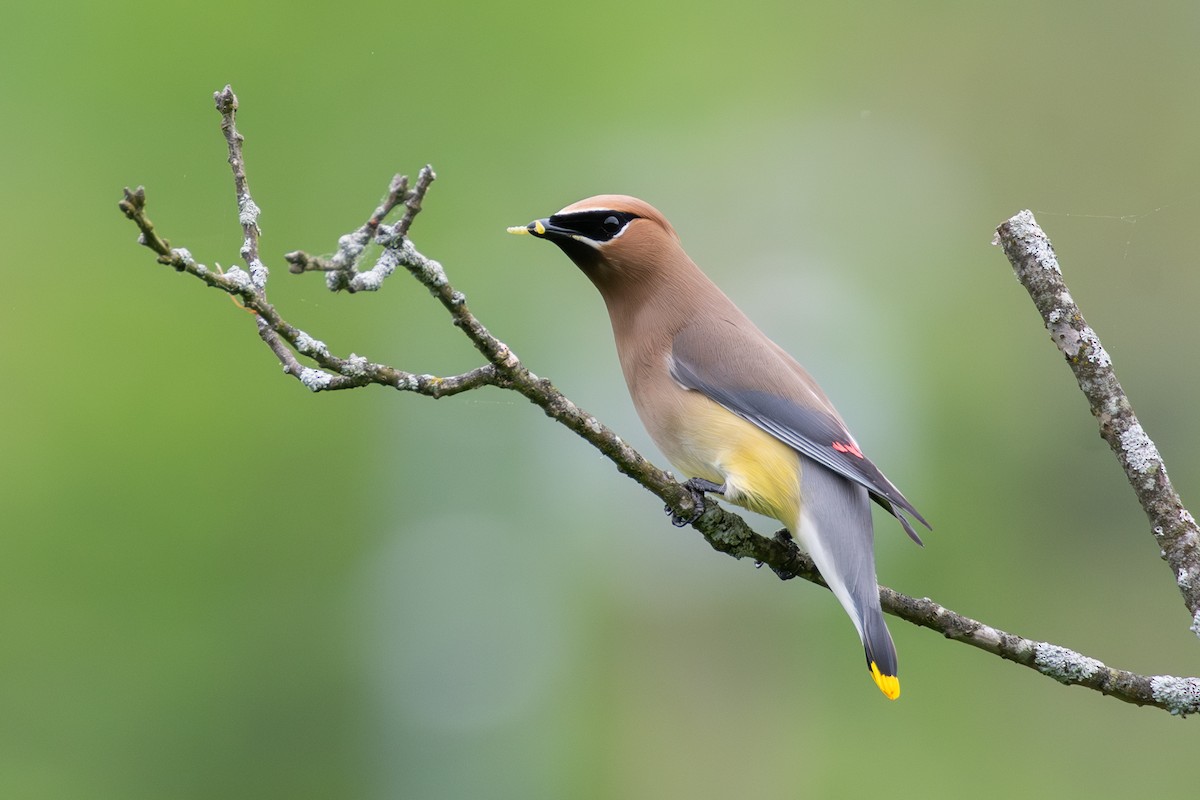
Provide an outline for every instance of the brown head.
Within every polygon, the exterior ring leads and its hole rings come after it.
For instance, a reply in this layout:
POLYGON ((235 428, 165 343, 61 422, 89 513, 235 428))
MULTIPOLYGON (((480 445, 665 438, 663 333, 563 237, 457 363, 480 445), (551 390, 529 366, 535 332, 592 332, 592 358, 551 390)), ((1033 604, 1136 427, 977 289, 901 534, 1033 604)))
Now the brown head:
POLYGON ((535 220, 528 225, 509 229, 511 233, 528 234, 555 243, 598 288, 606 304, 624 374, 637 403, 638 386, 647 385, 646 376, 656 376, 674 387, 665 370, 676 334, 697 318, 725 320, 753 327, 731 301, 706 277, 685 252, 674 229, 661 213, 644 201, 624 195, 600 195, 573 203, 547 218, 535 220))
POLYGON ((508 229, 510 233, 527 234, 555 243, 597 287, 606 303, 623 366, 629 373, 631 359, 670 349, 671 339, 688 321, 703 312, 727 319, 742 318, 741 313, 687 256, 673 227, 657 209, 640 199, 623 195, 597 195, 569 205, 549 217, 508 229))
POLYGON ((644 293, 664 281, 669 285, 679 280, 676 273, 697 270, 684 251, 672 226, 658 210, 640 199, 623 195, 597 195, 569 205, 547 218, 535 220, 527 225, 509 228, 512 233, 529 234, 553 242, 588 276, 607 299, 623 288, 639 287, 644 293))

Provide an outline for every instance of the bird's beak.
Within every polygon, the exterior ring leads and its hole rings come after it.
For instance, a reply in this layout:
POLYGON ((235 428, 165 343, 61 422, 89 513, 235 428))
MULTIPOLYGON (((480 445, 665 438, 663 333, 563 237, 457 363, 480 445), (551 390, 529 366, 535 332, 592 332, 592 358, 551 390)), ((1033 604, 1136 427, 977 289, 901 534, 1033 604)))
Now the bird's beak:
POLYGON ((507 228, 507 232, 511 234, 522 235, 528 234, 543 238, 547 232, 546 220, 535 220, 525 226, 515 226, 507 228))

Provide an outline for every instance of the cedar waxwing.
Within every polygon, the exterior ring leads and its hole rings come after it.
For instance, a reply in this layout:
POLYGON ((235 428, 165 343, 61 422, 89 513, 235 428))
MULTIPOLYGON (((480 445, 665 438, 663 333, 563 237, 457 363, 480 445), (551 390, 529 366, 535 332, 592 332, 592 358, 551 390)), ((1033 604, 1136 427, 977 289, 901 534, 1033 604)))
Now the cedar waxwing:
POLYGON ((760 331, 689 258, 669 222, 651 205, 629 196, 605 195, 581 200, 548 217, 508 231, 544 238, 556 244, 598 288, 607 306, 621 366, 636 410, 652 439, 670 461, 690 478, 685 484, 703 508, 701 492, 713 492, 738 505, 781 521, 811 556, 827 584, 851 618, 862 640, 871 677, 888 699, 898 698, 897 656, 882 613, 874 562, 871 499, 897 517, 913 541, 922 543, 902 510, 929 528, 929 524, 864 454, 819 386, 795 360, 760 331))

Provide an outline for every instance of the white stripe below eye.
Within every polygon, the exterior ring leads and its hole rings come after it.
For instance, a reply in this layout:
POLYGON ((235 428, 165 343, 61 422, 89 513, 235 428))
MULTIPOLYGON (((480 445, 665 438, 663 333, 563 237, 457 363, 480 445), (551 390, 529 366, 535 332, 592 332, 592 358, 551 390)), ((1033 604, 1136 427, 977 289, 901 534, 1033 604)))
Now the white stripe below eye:
POLYGON ((573 234, 571 238, 577 241, 592 247, 597 250, 601 249, 602 246, 608 242, 599 242, 584 236, 577 234, 573 234))
POLYGON ((624 235, 630 226, 637 218, 635 217, 624 224, 618 232, 605 242, 600 244, 608 244, 624 235))

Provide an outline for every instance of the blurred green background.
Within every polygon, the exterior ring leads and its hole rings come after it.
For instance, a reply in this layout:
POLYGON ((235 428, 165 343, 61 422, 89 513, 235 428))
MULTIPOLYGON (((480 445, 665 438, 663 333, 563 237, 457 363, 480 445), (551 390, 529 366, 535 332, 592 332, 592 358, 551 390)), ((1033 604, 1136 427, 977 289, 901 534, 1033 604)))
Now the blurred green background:
POLYGON ((503 231, 601 191, 639 194, 667 213, 692 254, 744 309, 817 375, 869 453, 936 526, 922 552, 882 518, 877 533, 881 581, 1017 633, 1073 647, 1115 666, 1153 675, 1200 673, 1197 640, 1143 516, 1032 306, 990 237, 997 223, 1029 206, 1054 240, 1076 299, 1099 332, 1186 502, 1200 499, 1196 342, 1200 7, 1195 3, 650 3, 527 5, 433 2, 312 6, 212 2, 187 8, 118 1, 6 8, 1 33, 6 283, 0 302, 7 379, 0 401, 0 796, 16 798, 581 798, 1151 796, 1193 792, 1197 725, 1069 687, 896 620, 891 625, 902 658, 904 698, 889 704, 870 683, 853 629, 827 592, 718 555, 588 447, 518 397, 491 389, 437 402, 377 389, 312 396, 286 376, 230 300, 156 264, 115 206, 122 186, 144 184, 159 231, 209 265, 239 263, 240 233, 212 92, 233 83, 275 301, 289 319, 335 348, 421 372, 456 373, 480 361, 425 291, 400 274, 379 295, 329 295, 318 277, 286 274, 284 251, 327 252, 371 212, 392 174, 432 162, 440 174, 413 233, 420 250, 441 260, 478 315, 528 363, 661 464, 627 401, 599 297, 557 250, 503 231))

